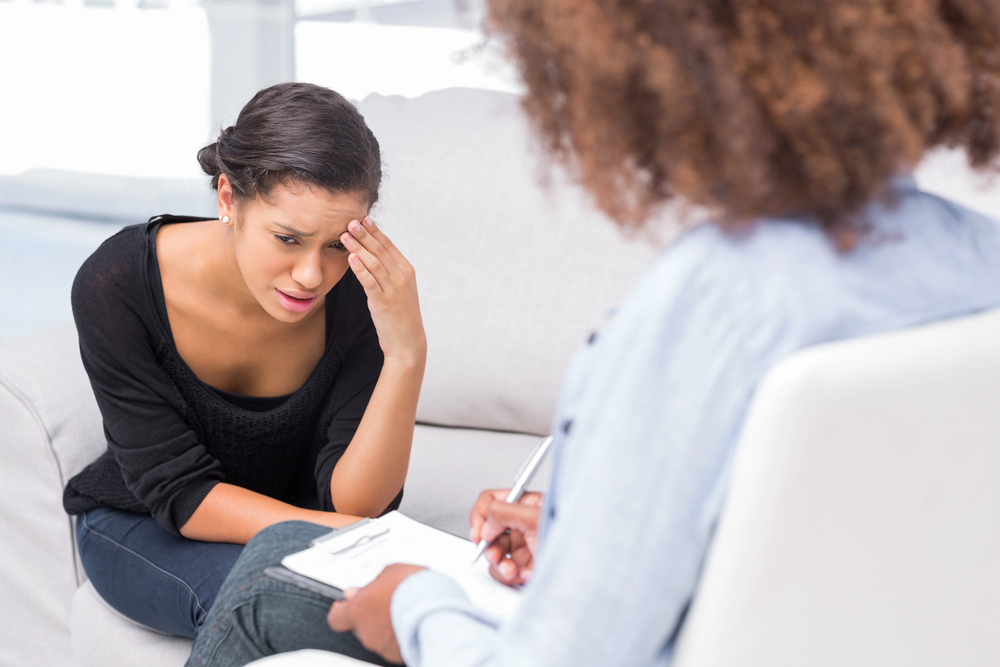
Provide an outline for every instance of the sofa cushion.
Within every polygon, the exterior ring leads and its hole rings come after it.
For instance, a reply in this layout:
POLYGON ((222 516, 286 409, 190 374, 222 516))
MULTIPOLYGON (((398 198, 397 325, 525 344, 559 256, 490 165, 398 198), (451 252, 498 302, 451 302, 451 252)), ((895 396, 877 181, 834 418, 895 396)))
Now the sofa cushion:
MULTIPOLYGON (((537 436, 471 429, 445 428, 418 425, 415 431, 410 464, 400 511, 411 518, 468 539, 468 515, 481 491, 492 488, 510 488, 521 465, 539 441, 537 436)), ((545 462, 533 479, 528 489, 538 490, 547 486, 549 463, 545 462)))
POLYGON ((72 648, 76 667, 106 667, 110 665, 141 665, 145 667, 180 667, 186 662, 191 650, 191 640, 163 634, 140 625, 126 618, 107 605, 88 581, 76 591, 72 603, 72 648))
POLYGON ((422 311, 428 338, 428 361, 418 412, 420 422, 547 434, 561 377, 570 357, 656 255, 656 245, 641 238, 627 240, 592 204, 583 191, 553 172, 547 189, 540 184, 541 165, 516 96, 502 92, 451 88, 411 99, 370 95, 359 107, 383 148, 385 179, 381 201, 373 216, 417 269, 422 311))

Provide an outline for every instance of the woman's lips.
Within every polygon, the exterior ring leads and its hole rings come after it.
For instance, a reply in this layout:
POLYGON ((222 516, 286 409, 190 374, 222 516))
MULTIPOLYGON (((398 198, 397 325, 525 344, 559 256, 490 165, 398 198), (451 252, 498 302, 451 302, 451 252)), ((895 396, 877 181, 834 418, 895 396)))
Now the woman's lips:
POLYGON ((287 294, 281 291, 276 289, 279 301, 284 308, 292 312, 299 313, 304 312, 309 310, 317 299, 316 295, 306 298, 298 298, 287 294))

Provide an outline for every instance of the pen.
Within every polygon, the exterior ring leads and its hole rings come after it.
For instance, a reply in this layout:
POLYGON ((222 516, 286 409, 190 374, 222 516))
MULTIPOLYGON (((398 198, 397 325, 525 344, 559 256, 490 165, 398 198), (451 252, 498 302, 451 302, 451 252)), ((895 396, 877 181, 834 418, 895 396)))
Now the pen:
MULTIPOLYGON (((537 446, 522 466, 515 478, 514 485, 506 499, 507 503, 517 503, 523 495, 528 484, 544 458, 554 439, 551 435, 543 439, 537 446)), ((489 541, 482 539, 478 545, 474 556, 473 564, 479 559, 489 545, 489 541)))

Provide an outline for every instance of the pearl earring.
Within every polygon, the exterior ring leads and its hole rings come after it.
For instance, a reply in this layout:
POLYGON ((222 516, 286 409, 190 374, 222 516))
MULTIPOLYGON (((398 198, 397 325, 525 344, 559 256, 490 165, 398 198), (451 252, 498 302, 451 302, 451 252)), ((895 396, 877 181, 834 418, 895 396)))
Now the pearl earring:
POLYGON ((228 216, 223 216, 221 219, 224 224, 228 224, 230 221, 230 217, 228 216))

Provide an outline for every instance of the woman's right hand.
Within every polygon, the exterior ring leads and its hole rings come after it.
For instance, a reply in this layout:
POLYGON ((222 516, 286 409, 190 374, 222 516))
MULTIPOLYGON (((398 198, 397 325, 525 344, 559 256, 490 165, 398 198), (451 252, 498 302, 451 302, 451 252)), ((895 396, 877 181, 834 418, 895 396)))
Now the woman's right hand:
POLYGON ((476 544, 483 538, 493 543, 483 552, 490 565, 490 573, 497 580, 508 585, 524 584, 530 578, 537 544, 537 532, 540 509, 542 502, 542 493, 527 491, 517 503, 506 503, 506 498, 510 489, 495 489, 482 492, 470 514, 470 539, 476 544))
POLYGON ((349 264, 368 296, 368 304, 386 362, 401 361, 408 365, 417 364, 422 370, 426 355, 426 341, 420 310, 414 269, 398 249, 367 215, 362 221, 351 221, 341 240, 350 252, 349 264))

